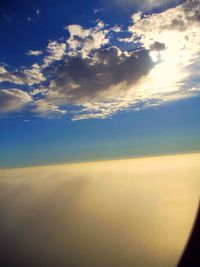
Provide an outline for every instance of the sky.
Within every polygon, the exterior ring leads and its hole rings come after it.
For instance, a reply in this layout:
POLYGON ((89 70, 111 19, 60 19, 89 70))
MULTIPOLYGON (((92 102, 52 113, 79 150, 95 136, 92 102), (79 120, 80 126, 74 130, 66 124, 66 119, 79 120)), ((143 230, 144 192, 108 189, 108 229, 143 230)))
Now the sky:
POLYGON ((200 79, 198 74, 200 47, 199 49, 200 1, 180 1, 162 0, 142 1, 136 0, 58 1, 50 0, 38 1, 9 0, 0 2, 0 167, 35 165, 63 162, 97 160, 149 155, 200 151, 200 79))

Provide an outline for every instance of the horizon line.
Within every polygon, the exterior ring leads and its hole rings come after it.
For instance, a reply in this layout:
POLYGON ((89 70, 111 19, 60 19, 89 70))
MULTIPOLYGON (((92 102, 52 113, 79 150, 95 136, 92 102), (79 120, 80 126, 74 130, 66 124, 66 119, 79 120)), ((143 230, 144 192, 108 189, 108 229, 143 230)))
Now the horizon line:
POLYGON ((200 150, 192 150, 190 151, 179 151, 174 153, 170 152, 166 153, 161 153, 145 154, 141 154, 129 156, 110 158, 100 159, 90 160, 92 159, 85 160, 63 161, 48 163, 45 164, 45 163, 29 165, 28 164, 23 166, 12 166, 4 167, 0 166, 0 172, 1 170, 20 169, 31 168, 44 167, 48 167, 62 165, 72 165, 90 163, 103 162, 114 161, 125 160, 136 159, 160 157, 170 156, 183 155, 196 154, 200 154, 200 150))

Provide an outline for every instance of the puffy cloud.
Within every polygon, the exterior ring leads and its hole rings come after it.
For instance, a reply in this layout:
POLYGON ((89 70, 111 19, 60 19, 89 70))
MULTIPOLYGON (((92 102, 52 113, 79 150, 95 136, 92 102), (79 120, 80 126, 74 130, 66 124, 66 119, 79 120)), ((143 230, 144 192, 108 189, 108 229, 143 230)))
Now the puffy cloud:
MULTIPOLYGON (((58 67, 53 75, 55 78, 46 89, 42 88, 38 92, 38 93, 42 92, 48 102, 58 105, 63 105, 70 104, 82 107, 81 112, 81 118, 86 118, 99 117, 104 118, 129 105, 132 99, 124 99, 120 104, 120 98, 126 98, 127 94, 131 87, 138 83, 143 76, 147 75, 150 70, 153 66, 151 59, 147 51, 144 50, 135 52, 125 53, 118 48, 114 47, 109 47, 111 48, 100 50, 96 50, 91 58, 72 57, 67 59, 58 67), (87 113, 87 115, 83 115, 82 113, 87 113)), ((75 116, 76 120, 79 116, 75 116)))
POLYGON ((47 55, 44 59, 44 63, 42 67, 47 67, 52 63, 56 61, 57 61, 61 60, 64 55, 65 55, 66 51, 66 43, 59 42, 55 41, 50 41, 48 44, 47 48, 48 56, 47 55))
POLYGON ((30 69, 19 70, 11 71, 7 71, 5 68, 1 66, 0 69, 0 82, 8 82, 16 84, 25 85, 30 85, 38 84, 46 80, 43 74, 39 65, 35 63, 35 64, 32 65, 30 69))
POLYGON ((135 25, 134 24, 129 27, 129 31, 134 33, 138 35, 154 35, 154 39, 156 34, 160 34, 168 30, 169 31, 184 31, 188 29, 193 26, 193 24, 199 23, 200 21, 199 17, 200 15, 200 3, 196 1, 192 2, 189 2, 167 10, 163 12, 156 14, 146 16, 135 25))
POLYGON ((33 64, 31 69, 25 69, 24 71, 25 77, 26 75, 25 83, 29 85, 38 84, 45 81, 46 79, 43 74, 40 66, 36 63, 34 64, 33 64))
POLYGON ((25 53, 28 55, 33 56, 37 56, 42 54, 44 53, 40 50, 29 50, 25 53))
POLYGON ((65 27, 65 29, 69 31, 70 35, 70 37, 67 41, 70 50, 69 55, 75 56, 80 55, 84 58, 85 58, 95 49, 99 49, 105 45, 108 44, 109 40, 108 34, 110 30, 106 29, 105 30, 105 25, 102 21, 98 21, 97 26, 89 29, 85 29, 83 28, 79 25, 70 25, 65 27))
POLYGON ((129 27, 129 31, 132 35, 128 42, 140 42, 143 47, 150 50, 150 54, 154 62, 157 63, 154 69, 152 69, 147 78, 148 78, 143 84, 140 90, 147 93, 154 92, 156 97, 165 101, 171 99, 175 100, 187 96, 189 93, 192 81, 196 75, 196 66, 200 54, 199 43, 200 42, 199 31, 200 22, 198 14, 200 13, 200 6, 199 2, 195 2, 191 3, 189 2, 167 10, 158 14, 155 14, 145 17, 129 27))
POLYGON ((132 18, 133 23, 136 23, 141 20, 142 16, 142 12, 136 12, 138 13, 134 13, 131 18, 132 18))
MULTIPOLYGON (((140 13, 132 17, 134 23, 128 28, 132 35, 129 42, 140 42, 141 45, 139 49, 132 52, 122 51, 116 47, 103 48, 98 46, 87 49, 87 38, 96 30, 86 29, 74 24, 69 30, 71 34, 68 43, 72 50, 76 52, 72 55, 65 57, 54 73, 54 78, 50 83, 48 89, 42 88, 45 99, 49 102, 58 105, 63 105, 72 104, 81 108, 73 117, 74 120, 90 118, 105 118, 121 110, 132 108, 135 109, 158 105, 164 102, 183 98, 192 94, 189 81, 192 72, 186 68, 195 62, 196 54, 199 50, 197 44, 199 40, 197 33, 199 25, 194 23, 197 13, 195 7, 184 4, 160 13, 142 17, 140 13), (182 26, 177 20, 180 20, 189 21, 191 27, 182 26), (196 44, 195 49, 191 44, 196 44), (190 31, 193 26, 192 34, 190 31), (173 26, 177 23, 176 27, 173 26)), ((104 28, 103 23, 100 31, 104 28)))
POLYGON ((0 113, 10 112, 15 111, 21 110, 24 106, 32 101, 32 98, 28 93, 18 89, 0 89, 0 113))
POLYGON ((200 4, 196 2, 183 4, 159 13, 152 14, 147 16, 139 12, 133 14, 131 25, 127 28, 132 37, 120 38, 121 42, 129 42, 132 49, 124 50, 120 46, 112 45, 113 36, 120 36, 122 29, 117 25, 111 27, 98 20, 95 27, 85 28, 79 25, 69 25, 64 28, 69 31, 69 38, 61 41, 49 41, 47 48, 47 55, 43 57, 43 62, 40 66, 36 63, 31 66, 33 67, 10 72, 4 66, 0 66, 0 81, 7 81, 17 84, 32 86, 29 90, 32 99, 31 110, 41 116, 61 115, 67 113, 69 105, 74 120, 97 118, 105 118, 122 110, 133 109, 137 110, 162 104, 167 101, 173 101, 199 93, 197 82, 200 51, 199 47, 200 39, 199 33, 200 19, 200 4))
POLYGON ((103 92, 108 92, 108 88, 112 86, 121 84, 123 82, 130 84, 137 82, 142 76, 147 74, 152 66, 151 59, 147 51, 130 52, 129 54, 124 53, 116 47, 110 47, 110 48, 98 51, 95 52, 92 58, 86 59, 79 57, 70 58, 57 68, 55 73, 56 79, 51 83, 50 88, 65 95, 65 94, 75 101, 83 99, 97 98, 101 98, 103 92))

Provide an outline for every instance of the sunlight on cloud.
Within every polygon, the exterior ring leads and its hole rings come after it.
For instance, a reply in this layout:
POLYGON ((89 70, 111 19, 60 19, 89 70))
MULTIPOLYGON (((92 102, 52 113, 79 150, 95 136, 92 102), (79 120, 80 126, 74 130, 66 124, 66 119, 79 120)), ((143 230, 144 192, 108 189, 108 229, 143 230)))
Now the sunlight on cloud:
POLYGON ((189 96, 188 90, 190 89, 190 81, 194 78, 194 74, 188 67, 195 63, 199 56, 199 46, 200 38, 198 33, 199 29, 199 21, 195 19, 196 6, 191 9, 191 13, 187 14, 184 9, 184 5, 170 9, 162 13, 153 15, 142 19, 132 26, 129 27, 129 31, 133 33, 131 40, 125 40, 128 41, 134 41, 139 35, 142 43, 146 49, 151 49, 152 44, 156 42, 165 46, 165 49, 158 51, 150 51, 151 56, 156 65, 150 72, 141 86, 140 86, 139 91, 143 92, 145 97, 157 97, 164 101, 173 98, 173 94, 175 93, 174 100, 180 98, 189 96))
POLYGON ((3 216, 0 222, 0 235, 7 253, 3 255, 1 251, 2 260, 18 262, 21 267, 33 265, 38 266, 113 266, 120 267, 129 266, 172 267, 176 265, 188 238, 198 205, 200 183, 199 176, 200 168, 199 164, 200 154, 188 154, 147 158, 73 164, 0 170, 0 190, 1 196, 0 211, 3 216))
POLYGON ((32 56, 38 56, 44 53, 42 52, 44 51, 38 50, 28 50, 26 53, 27 55, 32 56))
MULTIPOLYGON (((131 16, 132 21, 127 30, 118 25, 110 26, 97 19, 95 26, 88 28, 76 24, 64 26, 69 34, 68 38, 57 41, 49 41, 41 65, 35 63, 29 68, 24 68, 9 72, 4 66, 0 66, 0 81, 29 86, 26 93, 31 95, 33 101, 29 107, 30 111, 40 116, 49 117, 69 113, 69 105, 73 120, 99 118, 104 119, 122 110, 138 110, 156 105, 160 105, 168 101, 173 101, 199 94, 198 72, 200 51, 199 46, 200 41, 199 30, 200 23, 199 19, 200 7, 199 2, 188 2, 158 13, 146 15, 139 11, 131 16), (119 39, 118 34, 127 32, 132 36, 119 39), (127 50, 122 49, 124 43, 129 43, 131 49, 127 50)), ((40 50, 29 50, 29 54, 36 55, 40 50)), ((4 103, 4 95, 0 94, 1 102, 4 103)), ((158 0, 151 3, 157 5, 158 0)), ((10 112, 15 109, 10 108, 10 112)))

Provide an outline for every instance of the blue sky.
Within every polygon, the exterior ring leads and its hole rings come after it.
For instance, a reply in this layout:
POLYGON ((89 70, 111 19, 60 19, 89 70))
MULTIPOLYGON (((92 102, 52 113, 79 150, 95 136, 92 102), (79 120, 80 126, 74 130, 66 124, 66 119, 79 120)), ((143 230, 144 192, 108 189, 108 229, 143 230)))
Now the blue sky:
POLYGON ((148 1, 126 0, 109 1, 55 1, 2 1, 0 8, 1 39, 0 46, 0 167, 45 164, 59 162, 91 160, 193 151, 199 151, 200 137, 199 106, 200 102, 199 55, 199 19, 200 7, 198 2, 192 2, 161 0, 148 1))

